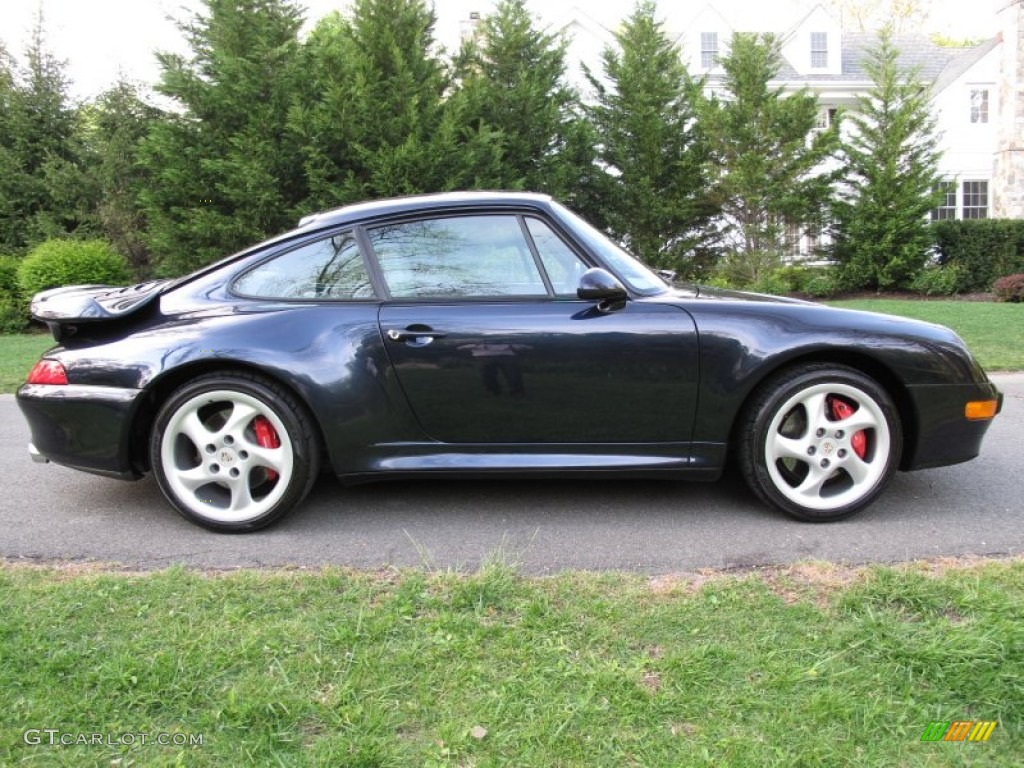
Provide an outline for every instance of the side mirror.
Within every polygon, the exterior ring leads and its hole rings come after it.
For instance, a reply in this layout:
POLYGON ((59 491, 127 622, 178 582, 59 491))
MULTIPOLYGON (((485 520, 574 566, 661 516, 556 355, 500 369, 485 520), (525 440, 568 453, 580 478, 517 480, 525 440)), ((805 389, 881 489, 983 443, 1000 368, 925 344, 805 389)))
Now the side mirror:
POLYGON ((597 309, 602 312, 608 312, 620 309, 624 306, 628 296, 626 289, 614 276, 604 269, 592 268, 584 272, 580 279, 577 289, 577 295, 580 299, 598 302, 597 309))

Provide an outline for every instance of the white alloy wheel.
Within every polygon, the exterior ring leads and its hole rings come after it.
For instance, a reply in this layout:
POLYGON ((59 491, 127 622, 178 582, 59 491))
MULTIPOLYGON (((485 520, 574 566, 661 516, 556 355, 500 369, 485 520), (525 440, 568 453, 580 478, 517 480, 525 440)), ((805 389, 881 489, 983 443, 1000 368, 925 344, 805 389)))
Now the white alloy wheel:
POLYGON ((248 531, 267 526, 297 504, 308 492, 316 473, 317 462, 314 432, 302 407, 275 383, 241 373, 204 376, 174 392, 158 414, 151 444, 151 461, 162 492, 181 514, 194 523, 219 531, 248 531))
POLYGON ((829 511, 857 503, 871 492, 886 473, 891 439, 889 427, 880 407, 868 394, 850 385, 825 383, 812 386, 795 394, 779 407, 766 432, 765 441, 766 468, 777 490, 790 501, 808 509, 829 511), (854 412, 844 418, 836 418, 836 400, 854 412))
POLYGON ((844 518, 869 505, 881 492, 897 468, 902 445, 901 425, 893 399, 876 381, 851 368, 839 365, 809 364, 781 372, 761 386, 740 422, 738 454, 742 471, 749 485, 764 501, 802 520, 829 521, 844 518))

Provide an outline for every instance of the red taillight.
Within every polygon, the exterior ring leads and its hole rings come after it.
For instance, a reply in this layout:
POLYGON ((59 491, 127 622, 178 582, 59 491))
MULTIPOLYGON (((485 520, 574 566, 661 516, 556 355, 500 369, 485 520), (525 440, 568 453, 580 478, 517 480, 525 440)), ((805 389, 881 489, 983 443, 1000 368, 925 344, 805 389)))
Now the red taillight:
POLYGON ((68 381, 65 369, 61 363, 55 360, 45 359, 41 359, 35 365, 29 374, 26 383, 34 384, 67 385, 68 381))

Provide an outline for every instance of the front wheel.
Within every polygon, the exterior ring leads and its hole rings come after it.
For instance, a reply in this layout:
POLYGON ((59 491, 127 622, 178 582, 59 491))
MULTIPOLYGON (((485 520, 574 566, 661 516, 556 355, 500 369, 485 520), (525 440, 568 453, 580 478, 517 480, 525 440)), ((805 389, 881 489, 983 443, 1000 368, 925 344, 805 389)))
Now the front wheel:
POLYGON ((894 403, 886 391, 874 380, 846 366, 814 364, 797 367, 779 374, 763 385, 746 411, 740 426, 739 456, 741 469, 748 484, 763 501, 797 518, 809 521, 832 521, 847 517, 870 505, 889 482, 899 463, 902 441, 901 426, 894 403))
POLYGON ((165 497, 187 520, 212 530, 224 532, 254 531, 273 523, 296 505, 307 495, 317 474, 318 461, 315 431, 305 410, 290 393, 272 381, 242 373, 225 373, 203 376, 175 391, 158 413, 150 445, 150 458, 158 484, 165 497))

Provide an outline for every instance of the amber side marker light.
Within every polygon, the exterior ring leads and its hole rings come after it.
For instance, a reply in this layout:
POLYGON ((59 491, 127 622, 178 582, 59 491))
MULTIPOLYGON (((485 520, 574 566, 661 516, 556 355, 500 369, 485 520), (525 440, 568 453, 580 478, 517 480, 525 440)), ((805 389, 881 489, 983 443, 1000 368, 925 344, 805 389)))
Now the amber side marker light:
POLYGON ((968 402, 965 407, 965 417, 969 420, 987 420, 995 417, 997 409, 998 401, 994 399, 993 400, 973 401, 968 402))
POLYGON ((29 374, 27 380, 27 384, 38 384, 67 385, 68 383, 66 372, 62 364, 55 360, 41 359, 35 365, 29 374))

